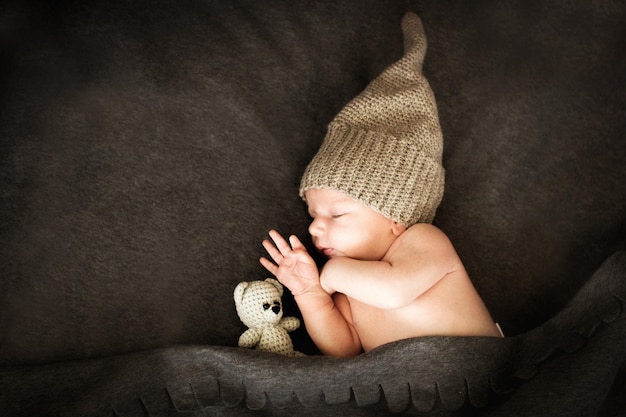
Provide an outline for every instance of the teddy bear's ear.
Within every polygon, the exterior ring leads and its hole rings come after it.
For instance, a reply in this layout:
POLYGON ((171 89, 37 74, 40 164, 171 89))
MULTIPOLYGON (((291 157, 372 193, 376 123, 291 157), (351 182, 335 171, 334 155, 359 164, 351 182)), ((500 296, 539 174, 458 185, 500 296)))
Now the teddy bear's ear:
POLYGON ((237 305, 242 301, 245 289, 248 287, 249 283, 247 282, 240 282, 236 287, 234 291, 234 300, 236 305, 237 305))
POLYGON ((271 278, 266 278, 265 281, 273 285, 278 291, 280 296, 282 297, 284 289, 281 283, 275 279, 271 278))

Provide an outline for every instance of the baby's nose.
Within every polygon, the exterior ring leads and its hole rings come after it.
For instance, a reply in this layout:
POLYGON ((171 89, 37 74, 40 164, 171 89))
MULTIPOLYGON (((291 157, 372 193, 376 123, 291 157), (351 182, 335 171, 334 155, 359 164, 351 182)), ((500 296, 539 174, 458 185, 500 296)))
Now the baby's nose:
POLYGON ((311 223, 308 229, 311 236, 318 236, 322 234, 323 230, 323 222, 320 218, 315 218, 311 223))

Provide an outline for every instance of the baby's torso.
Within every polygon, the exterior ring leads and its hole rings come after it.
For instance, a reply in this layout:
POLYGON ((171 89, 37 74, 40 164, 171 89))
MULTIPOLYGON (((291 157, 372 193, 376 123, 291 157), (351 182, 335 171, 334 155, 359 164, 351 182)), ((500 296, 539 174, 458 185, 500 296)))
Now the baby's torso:
POLYGON ((443 278, 434 286, 411 303, 401 308, 383 310, 347 297, 352 323, 359 335, 364 350, 367 351, 386 343, 407 338, 434 335, 442 336, 447 335, 468 336, 472 335, 499 336, 497 328, 482 301, 470 281, 465 270, 461 269, 443 278))
POLYGON ((352 316, 352 323, 358 333, 364 350, 367 351, 383 344, 398 340, 419 336, 423 334, 420 316, 420 309, 413 306, 408 306, 403 308, 391 310, 384 310, 373 307, 353 299, 348 299, 352 316))

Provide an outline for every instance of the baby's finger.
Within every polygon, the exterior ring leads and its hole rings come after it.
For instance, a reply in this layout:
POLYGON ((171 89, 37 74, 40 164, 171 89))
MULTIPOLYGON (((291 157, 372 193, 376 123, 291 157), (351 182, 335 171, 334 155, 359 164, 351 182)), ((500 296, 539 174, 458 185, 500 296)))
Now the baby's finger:
POLYGON ((301 242, 297 236, 293 235, 292 234, 289 238, 289 243, 290 241, 291 246, 294 250, 299 249, 305 249, 303 244, 301 242))
POLYGON ((283 256, 275 246, 268 240, 264 240, 262 243, 263 246, 272 259, 277 263, 278 263, 282 260, 283 256))
POLYGON ((270 230, 269 234, 272 239, 276 245, 276 246, 282 255, 284 256, 290 252, 292 251, 292 249, 288 242, 276 231, 274 230, 270 230))
POLYGON ((267 259, 268 258, 261 257, 259 260, 263 267, 264 267, 271 273, 275 276, 278 271, 278 266, 267 259))

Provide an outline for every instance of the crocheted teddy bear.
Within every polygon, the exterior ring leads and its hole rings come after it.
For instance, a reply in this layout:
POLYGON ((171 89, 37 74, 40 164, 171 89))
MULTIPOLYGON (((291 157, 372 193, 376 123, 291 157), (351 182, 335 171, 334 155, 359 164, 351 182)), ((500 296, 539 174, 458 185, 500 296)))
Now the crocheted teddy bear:
POLYGON ((288 333, 300 327, 300 320, 295 317, 283 317, 283 312, 281 299, 283 292, 283 286, 275 279, 269 278, 263 281, 240 282, 234 290, 234 300, 239 319, 249 328, 240 336, 238 344, 240 347, 251 348, 292 356, 301 356, 300 352, 294 351, 292 342, 288 333))

